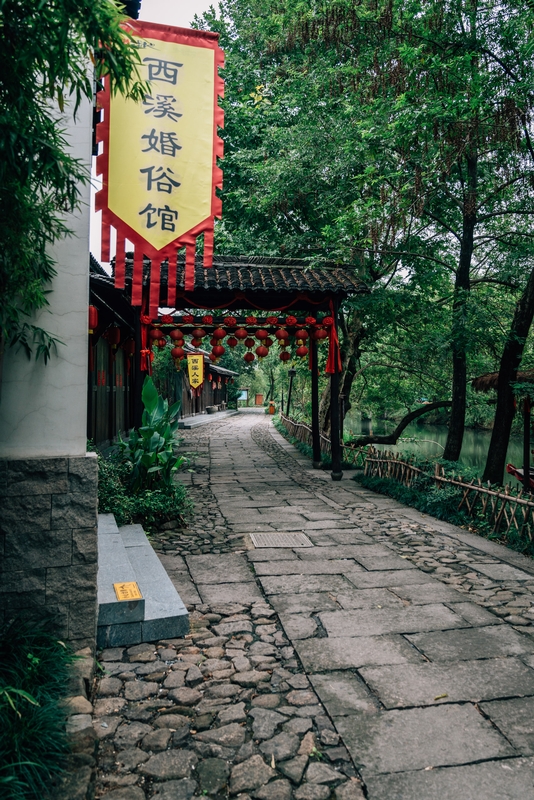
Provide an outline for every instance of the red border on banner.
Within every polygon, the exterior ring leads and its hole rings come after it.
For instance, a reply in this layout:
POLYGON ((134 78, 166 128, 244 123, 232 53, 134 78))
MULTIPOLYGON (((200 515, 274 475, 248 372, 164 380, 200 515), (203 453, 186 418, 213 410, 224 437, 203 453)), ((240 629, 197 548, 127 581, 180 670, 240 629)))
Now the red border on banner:
MULTIPOLYGON (((189 231, 159 250, 155 248, 110 209, 108 195, 109 169, 110 91, 108 79, 104 79, 104 89, 97 94, 98 107, 104 111, 104 120, 97 125, 97 142, 104 142, 104 150, 96 158, 97 175, 102 175, 103 185, 96 195, 95 210, 102 211, 102 260, 109 261, 110 226, 117 230, 117 241, 123 243, 126 238, 134 245, 134 272, 132 282, 132 305, 141 305, 143 269, 142 258, 144 254, 154 263, 150 278, 151 282, 149 315, 156 317, 159 303, 160 264, 164 260, 169 259, 168 297, 167 302, 170 308, 176 303, 176 258, 178 250, 185 246, 188 254, 185 280, 188 290, 194 289, 194 253, 196 249, 196 238, 205 233, 204 268, 212 267, 214 219, 222 217, 222 203, 215 190, 222 189, 223 174, 217 163, 217 158, 223 158, 223 141, 218 135, 218 128, 224 128, 224 111, 218 104, 218 99, 224 97, 224 82, 217 71, 224 66, 224 54, 218 45, 219 34, 212 32, 200 31, 141 21, 133 20, 126 23, 124 27, 135 36, 212 49, 214 53, 214 99, 212 184, 211 215, 189 231)), ((115 284, 117 288, 124 288, 124 264, 117 264, 118 257, 124 258, 124 247, 118 247, 115 269, 115 284)))

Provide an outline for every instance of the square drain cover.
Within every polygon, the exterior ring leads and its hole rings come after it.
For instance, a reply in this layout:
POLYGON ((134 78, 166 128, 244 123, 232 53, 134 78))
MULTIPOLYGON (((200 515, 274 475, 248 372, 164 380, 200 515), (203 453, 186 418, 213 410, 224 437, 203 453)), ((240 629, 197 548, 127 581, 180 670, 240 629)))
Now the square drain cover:
POLYGON ((251 533, 250 537, 253 543, 256 548, 282 548, 311 547, 315 546, 304 533, 251 533))

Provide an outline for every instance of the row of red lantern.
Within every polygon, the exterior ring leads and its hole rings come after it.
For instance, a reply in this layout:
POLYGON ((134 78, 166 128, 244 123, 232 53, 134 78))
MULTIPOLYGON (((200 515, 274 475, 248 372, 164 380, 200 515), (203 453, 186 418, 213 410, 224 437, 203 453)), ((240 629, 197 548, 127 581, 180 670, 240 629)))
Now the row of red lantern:
MULTIPOLYGON (((274 343, 267 330, 261 328, 256 331, 253 338, 245 328, 241 327, 231 334, 221 327, 216 327, 209 342, 213 349, 210 355, 211 360, 216 361, 226 352, 221 342, 228 336, 227 345, 232 348, 240 343, 244 344, 248 351, 243 357, 249 363, 255 360, 255 355, 251 352, 258 339, 261 343, 255 350, 257 357, 261 360, 269 354, 269 349, 274 343)), ((186 354, 184 349, 185 335, 180 329, 174 328, 168 333, 174 345, 171 351, 173 358, 178 361, 182 360, 186 354)), ((290 345, 290 334, 285 328, 279 328, 274 334, 281 348, 280 359, 285 362, 289 360, 292 355, 284 349, 290 345)), ((294 335, 297 345, 296 356, 302 358, 308 355, 309 350, 306 343, 310 335, 306 329, 302 328, 295 331, 294 335)), ((149 333, 150 340, 157 346, 161 348, 165 347, 167 341, 161 328, 155 327, 149 333)), ((203 328, 195 328, 190 333, 192 346, 200 348, 207 333, 203 328)), ((311 337, 318 342, 328 338, 328 332, 323 328, 318 328, 311 331, 311 337)))

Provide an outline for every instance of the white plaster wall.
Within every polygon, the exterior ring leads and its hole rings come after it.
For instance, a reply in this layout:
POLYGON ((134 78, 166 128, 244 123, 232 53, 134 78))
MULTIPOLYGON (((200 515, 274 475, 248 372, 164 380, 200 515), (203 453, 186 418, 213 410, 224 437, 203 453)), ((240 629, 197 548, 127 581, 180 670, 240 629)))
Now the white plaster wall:
MULTIPOLYGON (((49 307, 38 314, 33 321, 64 342, 45 367, 42 361, 28 360, 23 351, 8 350, 5 355, 0 404, 0 458, 22 458, 44 456, 78 456, 86 453, 86 440, 88 332, 90 186, 81 187, 81 210, 75 214, 66 216, 65 222, 73 234, 57 244, 51 252, 56 263, 57 275, 50 286, 49 307)), ((71 116, 65 120, 66 135, 73 155, 90 167, 92 134, 92 104, 87 100, 78 110, 75 121, 71 116)))

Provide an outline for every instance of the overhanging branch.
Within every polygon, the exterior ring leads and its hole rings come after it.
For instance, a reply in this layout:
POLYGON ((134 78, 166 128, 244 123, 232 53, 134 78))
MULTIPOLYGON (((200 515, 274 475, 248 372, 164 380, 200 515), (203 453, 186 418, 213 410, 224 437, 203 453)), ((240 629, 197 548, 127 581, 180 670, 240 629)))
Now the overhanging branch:
POLYGON ((403 430, 415 419, 431 411, 441 408, 448 407, 452 405, 451 401, 440 401, 427 404, 405 415, 396 428, 391 434, 385 435, 372 435, 364 436, 351 440, 351 445, 361 446, 373 444, 395 445, 403 430))

